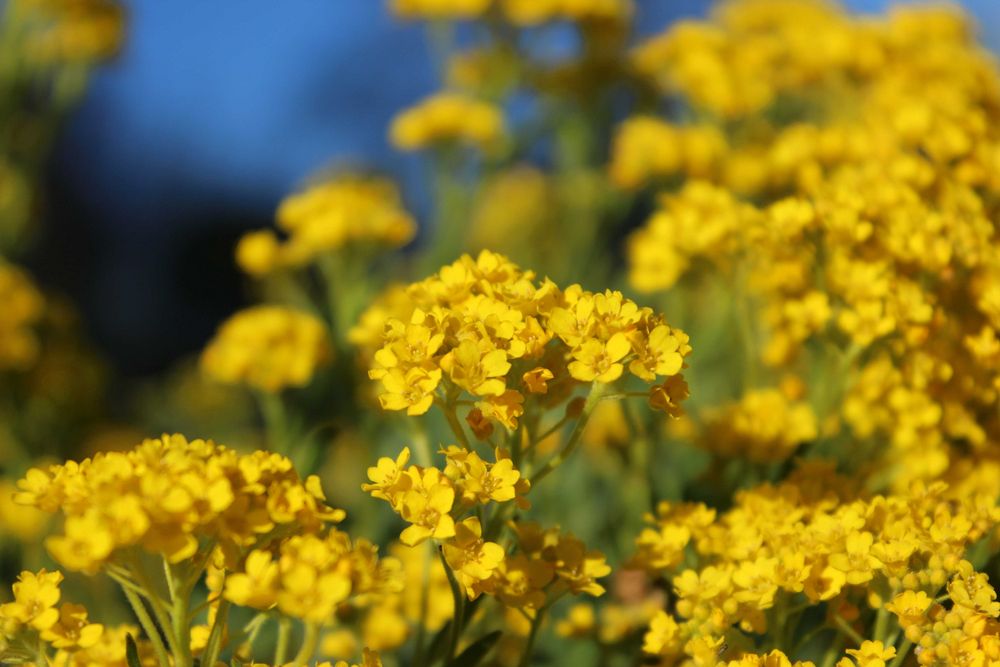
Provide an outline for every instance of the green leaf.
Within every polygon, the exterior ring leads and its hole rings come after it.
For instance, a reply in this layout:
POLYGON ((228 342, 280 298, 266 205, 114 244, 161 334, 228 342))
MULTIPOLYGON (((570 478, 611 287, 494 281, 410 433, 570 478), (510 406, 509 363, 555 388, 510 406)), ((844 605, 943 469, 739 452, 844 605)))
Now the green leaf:
POLYGON ((480 638, 470 645, 460 654, 455 659, 451 664, 454 667, 476 667, 488 654, 496 644, 502 635, 502 631, 494 631, 480 638))
POLYGON ((126 661, 129 667, 142 667, 141 661, 139 657, 137 645, 135 640, 131 634, 126 634, 126 661))

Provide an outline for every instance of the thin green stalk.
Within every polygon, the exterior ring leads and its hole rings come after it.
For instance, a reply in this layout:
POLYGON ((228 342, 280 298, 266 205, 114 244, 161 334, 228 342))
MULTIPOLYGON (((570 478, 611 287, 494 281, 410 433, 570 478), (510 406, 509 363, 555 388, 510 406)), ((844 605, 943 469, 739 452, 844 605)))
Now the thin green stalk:
POLYGON ((542 607, 537 611, 534 619, 533 619, 523 652, 517 667, 527 667, 530 663, 531 658, 540 628, 543 622, 547 611, 547 607, 542 607))
POLYGON ((180 580, 173 567, 168 564, 165 569, 169 589, 172 595, 170 612, 173 643, 174 667, 191 667, 193 660, 190 644, 190 634, 189 599, 190 587, 180 580))
POLYGON ((834 622, 838 629, 858 645, 860 646, 866 640, 855 630, 850 625, 845 619, 840 616, 834 616, 834 622))
POLYGON ((467 450, 472 450, 470 443, 458 418, 453 401, 438 402, 450 428, 463 447, 467 450))
POLYGON ((172 667, 169 659, 167 650, 159 631, 151 616, 149 614, 139 596, 132 590, 128 587, 123 586, 122 589, 140 624, 147 635, 152 645, 161 667, 172 667))
POLYGON ((895 658, 889 663, 888 667, 901 667, 913 644, 912 640, 906 639, 897 651, 895 658))
POLYGON ((461 635, 464 618, 465 597, 450 565, 444 555, 443 550, 439 550, 439 556, 446 573, 453 596, 454 606, 454 615, 449 629, 448 640, 448 649, 444 665, 450 665, 455 656, 459 639, 461 635))
POLYGON ((564 448, 554 456, 539 470, 532 476, 531 483, 533 487, 562 464, 575 450, 578 446, 590 416, 606 390, 607 385, 600 383, 594 383, 587 398, 582 412, 564 448))
POLYGON ((426 621, 429 610, 429 591, 433 544, 430 540, 425 543, 420 598, 420 619, 416 636, 413 663, 414 667, 422 667, 425 659, 424 655, 426 636, 426 621))
POLYGON ((318 623, 308 622, 305 625, 305 632, 302 645, 293 660, 293 667, 299 667, 312 658, 316 651, 319 640, 319 635, 320 627, 318 623))
MULTIPOLYGON (((165 632, 169 632, 172 626, 170 614, 161 597, 157 594, 155 585, 147 573, 140 554, 133 553, 130 562, 130 571, 134 576, 140 588, 148 592, 147 598, 149 602, 157 621, 165 632)), ((170 642, 173 643, 173 637, 170 642)))
POLYGON ((890 619, 889 612, 884 605, 877 611, 876 618, 876 622, 874 628, 874 638, 878 641, 885 641, 890 619))
POLYGON ((281 665, 285 664, 287 656, 290 639, 291 629, 291 619, 283 617, 278 620, 278 633, 274 661, 274 665, 281 665))
POLYGON ((219 654, 222 646, 222 639, 223 631, 227 624, 229 610, 231 605, 228 600, 222 599, 219 604, 206 646, 202 654, 200 664, 205 667, 213 667, 218 659, 219 654))
POLYGON ((287 415, 281 394, 260 391, 255 393, 260 411, 264 422, 268 446, 271 450, 289 456, 290 444, 287 415))
POLYGON ((830 646, 824 654, 820 667, 832 667, 838 659, 842 651, 845 636, 844 634, 838 633, 830 646))

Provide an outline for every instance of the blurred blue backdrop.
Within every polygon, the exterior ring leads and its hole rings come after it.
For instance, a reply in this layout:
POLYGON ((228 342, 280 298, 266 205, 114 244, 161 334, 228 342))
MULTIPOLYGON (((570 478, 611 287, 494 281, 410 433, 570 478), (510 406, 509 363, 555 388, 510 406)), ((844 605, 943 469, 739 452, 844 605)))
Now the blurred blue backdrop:
MULTIPOLYGON (((420 210, 420 159, 390 151, 384 132, 393 113, 437 87, 420 25, 394 23, 381 0, 136 0, 129 3, 128 41, 118 60, 96 74, 87 97, 61 139, 50 180, 49 234, 39 253, 42 279, 67 292, 82 306, 93 336, 125 372, 139 374, 159 369, 180 354, 198 348, 220 318, 239 304, 240 280, 231 265, 231 245, 243 229, 267 224, 279 200, 316 168, 334 162, 360 163, 388 171, 400 178, 410 202, 420 210)), ((678 16, 703 14, 709 3, 704 0, 637 0, 641 33, 656 32, 678 16)), ((1000 1, 970 0, 965 5, 980 21, 987 44, 1000 43, 1000 1)), ((886 2, 856 0, 848 5, 864 11, 884 9, 886 2)))

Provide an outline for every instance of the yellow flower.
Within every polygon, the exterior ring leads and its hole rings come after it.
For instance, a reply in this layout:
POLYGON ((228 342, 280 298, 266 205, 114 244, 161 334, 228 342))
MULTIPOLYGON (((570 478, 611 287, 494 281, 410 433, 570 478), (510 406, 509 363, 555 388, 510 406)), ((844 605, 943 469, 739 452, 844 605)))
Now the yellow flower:
POLYGON ((681 404, 689 395, 689 388, 683 376, 677 375, 668 378, 661 384, 652 386, 649 393, 648 403, 652 409, 663 412, 676 419, 684 415, 684 411, 681 404))
POLYGON ((512 431, 517 428, 518 420, 524 413, 524 395, 515 390, 507 390, 501 395, 487 397, 483 400, 476 403, 476 407, 488 418, 495 420, 508 429, 512 431))
POLYGON ((652 619, 648 630, 643 639, 643 652, 653 655, 670 656, 680 651, 682 642, 678 625, 672 616, 664 611, 659 611, 652 619))
POLYGON ((459 143, 485 150, 494 148, 503 135, 503 118, 499 109, 488 103, 456 93, 439 93, 400 113, 393 119, 390 131, 390 138, 393 145, 402 150, 413 151, 451 142, 459 143))
POLYGON ((99 642, 104 630, 102 625, 88 622, 86 609, 81 605, 66 603, 59 608, 59 620, 54 624, 44 629, 41 633, 41 638, 57 649, 73 650, 90 648, 99 642))
POLYGON ((554 375, 551 370, 543 367, 538 367, 526 372, 522 376, 522 381, 529 392, 537 394, 545 394, 548 390, 548 381, 553 379, 554 375))
POLYGON ((881 564, 879 560, 870 554, 874 538, 871 533, 865 532, 848 534, 844 553, 835 553, 830 556, 830 566, 844 573, 846 582, 853 585, 859 585, 871 580, 875 571, 881 564))
POLYGON ((895 647, 891 646, 886 647, 881 641, 864 641, 858 649, 848 649, 847 652, 856 660, 859 667, 886 667, 886 660, 890 660, 896 655, 896 651, 895 647))
POLYGON ((442 374, 441 369, 433 369, 428 371, 418 367, 414 367, 405 372, 398 369, 391 369, 382 376, 381 380, 385 391, 379 395, 379 401, 383 409, 390 410, 406 410, 407 414, 413 416, 426 413, 433 403, 435 390, 440 382, 442 374))
POLYGON ((922 591, 905 591, 896 595, 890 603, 886 604, 885 608, 897 616, 901 627, 906 628, 924 622, 926 613, 933 603, 932 599, 922 591))
POLYGON ((271 230, 261 230, 248 233, 241 238, 236 249, 236 262, 243 271, 252 276, 263 276, 274 270, 280 261, 280 251, 278 237, 271 230))
POLYGON ((489 7, 494 0, 392 0, 391 9, 399 18, 410 19, 443 20, 454 19, 471 19, 481 16, 489 7))
POLYGON ((470 517, 455 525, 455 536, 444 543, 442 547, 445 558, 452 569, 458 582, 470 600, 476 598, 483 592, 491 592, 495 586, 494 573, 506 556, 503 549, 499 544, 482 540, 482 529, 478 518, 470 517))
POLYGON ((277 578, 279 573, 278 564, 274 562, 270 553, 266 551, 254 550, 246 558, 242 572, 230 573, 225 580, 224 597, 238 605, 264 609, 271 607, 276 602, 276 592, 277 578))
POLYGON ((504 351, 497 349, 482 349, 472 340, 465 340, 441 358, 440 363, 441 367, 455 384, 478 396, 498 396, 503 394, 506 389, 505 382, 501 378, 505 377, 511 366, 504 351))
POLYGON ((399 513, 402 518, 411 523, 400 535, 400 541, 409 546, 414 546, 430 538, 441 540, 455 536, 455 523, 450 514, 455 500, 455 490, 450 481, 434 468, 422 470, 413 467, 407 471, 412 480, 412 487, 403 494, 399 502, 399 513))
POLYGON ((49 572, 43 569, 37 573, 22 571, 13 587, 14 601, 0 605, 0 615, 5 619, 43 631, 50 629, 60 620, 60 611, 55 607, 61 596, 59 586, 63 579, 62 574, 57 571, 49 572))
POLYGON ((364 491, 370 493, 373 497, 389 501, 392 505, 399 498, 401 493, 409 489, 413 478, 403 473, 410 458, 410 450, 405 446, 395 460, 388 457, 381 457, 375 467, 368 467, 367 474, 372 483, 361 485, 364 491))
POLYGON ((287 387, 301 387, 308 384, 318 367, 329 360, 331 354, 325 325, 314 316, 279 306, 257 306, 237 313, 224 323, 202 354, 201 367, 210 378, 223 383, 241 383, 264 391, 276 393, 287 387))
POLYGON ((613 335, 608 341, 604 342, 594 339, 586 340, 572 353, 574 360, 568 364, 568 368, 573 378, 582 382, 594 382, 609 383, 619 379, 624 369, 623 365, 619 362, 632 351, 628 338, 620 332, 613 335))

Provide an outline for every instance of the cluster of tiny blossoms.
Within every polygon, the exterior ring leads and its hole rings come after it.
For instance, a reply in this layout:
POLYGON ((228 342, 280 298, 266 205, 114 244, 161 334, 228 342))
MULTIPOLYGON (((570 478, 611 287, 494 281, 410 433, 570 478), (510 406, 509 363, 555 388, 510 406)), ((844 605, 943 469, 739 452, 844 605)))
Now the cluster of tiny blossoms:
MULTIPOLYGON (((962 558, 968 548, 997 528, 1000 512, 990 495, 953 494, 943 482, 928 487, 917 483, 906 493, 888 496, 859 494, 855 483, 834 474, 829 467, 809 463, 775 486, 769 484, 736 493, 734 508, 720 514, 701 503, 661 503, 638 539, 633 565, 670 580, 676 599, 673 614, 662 610, 652 621, 643 648, 668 664, 714 665, 720 654, 755 653, 754 636, 768 634, 787 652, 816 650, 804 637, 843 637, 859 646, 848 651, 861 667, 886 664, 872 661, 895 656, 894 641, 903 630, 908 641, 916 643, 920 665, 985 664, 976 660, 1000 658, 1000 605, 986 578, 962 558), (874 637, 865 639, 866 628, 873 628, 874 637)), ((829 640, 821 646, 836 649, 840 642, 829 640)), ((751 662, 729 664, 789 664, 785 662, 751 662)), ((854 665, 848 658, 837 664, 854 665)))
POLYGON ((147 440, 129 452, 103 452, 82 461, 31 469, 20 483, 16 501, 49 512, 60 512, 66 517, 62 531, 46 540, 51 554, 68 570, 92 572, 125 558, 130 547, 140 547, 177 564, 191 558, 208 544, 219 548, 231 563, 245 550, 261 543, 265 544, 286 529, 318 533, 326 523, 342 520, 344 512, 327 506, 317 476, 301 480, 286 457, 262 451, 245 456, 208 440, 189 440, 178 434, 147 440))
MULTIPOLYGON (((174 435, 145 441, 131 451, 100 453, 89 459, 30 470, 20 484, 16 502, 65 515, 62 530, 45 541, 50 554, 66 569, 92 574, 101 571, 120 584, 141 623, 154 658, 163 667, 192 664, 194 650, 202 650, 202 659, 213 663, 229 638, 226 625, 230 604, 262 610, 257 625, 276 614, 303 622, 306 631, 294 662, 301 665, 316 653, 321 629, 333 623, 340 608, 347 605, 364 606, 401 590, 400 565, 394 558, 380 559, 373 543, 353 539, 330 525, 344 519, 344 512, 328 506, 316 475, 302 480, 286 457, 264 451, 244 455, 211 442, 174 435), (208 625, 193 625, 199 611, 192 608, 192 591, 203 578, 208 588, 208 625), (163 600, 147 562, 150 557, 160 557, 170 598, 163 600)), ((92 649, 101 637, 101 626, 88 623, 85 610, 67 604, 57 611, 59 573, 25 573, 14 591, 16 602, 0 607, 0 618, 9 620, 4 630, 17 651, 24 641, 20 626, 28 626, 56 648, 92 649)), ((365 665, 378 664, 376 654, 366 654, 365 665)), ((285 660, 284 647, 276 654, 285 660)))
MULTIPOLYGON (((61 572, 42 569, 37 572, 23 571, 12 587, 13 601, 0 605, 0 658, 4 663, 49 664, 65 667, 84 667, 88 665, 103 665, 109 667, 126 667, 126 634, 137 635, 137 629, 132 626, 107 627, 90 621, 87 610, 81 605, 69 602, 61 602, 63 576, 61 572)), ((148 642, 140 642, 137 647, 141 659, 148 659, 151 655, 148 642)))
POLYGON ((400 195, 395 185, 389 180, 373 176, 343 174, 321 179, 285 199, 277 210, 277 227, 288 237, 283 242, 271 229, 249 232, 239 242, 236 252, 237 262, 244 271, 253 276, 263 276, 280 269, 303 267, 333 252, 349 249, 356 252, 367 246, 395 248, 407 244, 414 236, 416 229, 415 222, 402 206, 400 195))
POLYGON ((1000 362, 997 339, 1000 265, 995 228, 1000 189, 1000 69, 975 41, 972 26, 953 8, 899 7, 882 17, 855 18, 831 3, 814 1, 750 0, 722 4, 709 20, 680 22, 633 51, 634 66, 665 96, 682 100, 699 120, 689 124, 643 114, 625 121, 614 142, 609 174, 624 189, 650 188, 659 191, 659 210, 628 241, 630 283, 641 292, 678 291, 710 273, 731 285, 742 327, 743 353, 758 370, 758 382, 775 371, 805 377, 816 369, 835 379, 833 386, 811 386, 808 397, 828 434, 868 444, 885 475, 904 490, 912 479, 932 480, 952 473, 968 460, 994 466, 1000 362), (725 117, 726 123, 705 123, 712 117, 725 117))
POLYGON ((522 270, 504 257, 484 250, 476 259, 466 256, 406 290, 410 301, 402 306, 411 312, 386 321, 383 347, 376 352, 370 376, 382 383, 381 405, 387 410, 406 410, 411 416, 425 413, 435 401, 452 406, 464 392, 473 397, 475 406, 468 419, 474 431, 488 435, 492 421, 514 430, 526 408, 526 398, 533 396, 548 406, 560 404, 580 383, 604 385, 618 381, 625 373, 646 383, 662 380, 649 391, 650 402, 665 411, 675 411, 688 391, 680 373, 690 348, 686 334, 669 326, 649 308, 641 308, 618 292, 591 293, 575 285, 563 290, 549 280, 537 281, 533 272, 522 270))
MULTIPOLYGON (((507 606, 537 611, 565 593, 600 595, 605 591, 595 580, 611 572, 602 554, 588 550, 578 539, 555 530, 545 530, 533 523, 512 523, 518 544, 516 554, 509 556, 501 545, 488 539, 478 516, 486 504, 514 502, 525 508, 527 503, 523 496, 530 487, 500 450, 494 463, 485 462, 474 452, 452 446, 442 451, 448 461, 443 473, 439 468, 407 465, 411 451, 407 448, 394 460, 385 456, 368 472, 371 482, 363 487, 375 497, 385 500, 409 524, 399 537, 402 543, 412 547, 432 538, 441 544, 443 557, 465 594, 472 600, 485 592, 495 595, 507 606)), ((492 532, 501 527, 494 522, 489 528, 492 532)))
POLYGON ((396 115, 390 129, 390 138, 394 146, 402 150, 413 151, 448 144, 465 145, 487 151, 496 147, 503 135, 503 116, 500 110, 490 103, 456 93, 444 92, 430 97, 396 115))
POLYGON ((318 367, 330 360, 332 353, 326 324, 313 315, 283 306, 261 305, 238 312, 223 323, 215 336, 202 353, 200 366, 206 375, 216 381, 228 384, 242 384, 261 391, 275 393, 289 387, 301 387, 308 384, 318 367))

